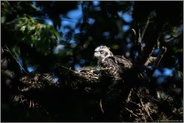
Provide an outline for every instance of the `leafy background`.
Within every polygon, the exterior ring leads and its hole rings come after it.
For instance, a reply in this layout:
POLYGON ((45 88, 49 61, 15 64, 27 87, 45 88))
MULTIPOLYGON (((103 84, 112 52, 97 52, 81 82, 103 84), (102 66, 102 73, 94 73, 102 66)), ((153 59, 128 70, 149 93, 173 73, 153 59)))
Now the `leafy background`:
MULTIPOLYGON (((142 65, 145 63, 153 48, 155 49, 152 55, 156 56, 160 50, 160 47, 164 46, 168 48, 157 68, 153 71, 154 83, 155 88, 158 86, 167 90, 170 90, 170 85, 174 85, 178 87, 183 91, 183 1, 171 2, 165 2, 121 1, 111 2, 113 1, 76 1, 72 2, 60 1, 33 1, 18 1, 1 1, 1 49, 9 50, 12 55, 8 62, 9 72, 14 71, 15 75, 11 81, 16 89, 16 82, 23 76, 29 73, 47 73, 55 75, 54 82, 62 82, 64 78, 62 78, 68 71, 62 67, 64 66, 73 70, 78 70, 87 66, 96 66, 97 60, 93 58, 94 49, 100 45, 105 45, 111 48, 111 50, 114 54, 123 55, 135 64, 142 65), (9 62, 14 60, 16 62, 9 62)), ((61 90, 64 93, 62 99, 72 96, 71 103, 74 99, 75 104, 62 104, 63 109, 61 115, 65 115, 59 119, 58 119, 51 115, 48 117, 34 110, 28 110, 24 107, 9 102, 9 93, 16 93, 10 89, 10 85, 8 80, 4 75, 2 81, 2 120, 7 121, 72 121, 76 120, 83 121, 90 121, 91 114, 86 114, 86 111, 90 111, 95 112, 89 103, 80 96, 76 96, 65 88, 61 90), (64 109, 64 105, 67 105, 72 108, 64 109)), ((49 102, 53 105, 58 102, 52 102, 53 98, 48 95, 49 102)), ((2 70, 6 68, 6 62, 1 61, 2 70)), ((7 54, 2 54, 1 58, 7 57, 7 54)), ((153 65, 149 65, 148 68, 154 67, 153 65)), ((88 99, 90 97, 84 97, 88 99)))

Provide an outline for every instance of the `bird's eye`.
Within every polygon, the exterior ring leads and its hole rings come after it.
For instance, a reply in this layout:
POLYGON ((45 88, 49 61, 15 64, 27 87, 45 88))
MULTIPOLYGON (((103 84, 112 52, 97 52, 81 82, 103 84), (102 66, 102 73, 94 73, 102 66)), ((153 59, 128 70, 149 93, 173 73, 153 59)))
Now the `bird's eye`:
POLYGON ((104 51, 102 50, 100 50, 100 54, 104 54, 104 51))

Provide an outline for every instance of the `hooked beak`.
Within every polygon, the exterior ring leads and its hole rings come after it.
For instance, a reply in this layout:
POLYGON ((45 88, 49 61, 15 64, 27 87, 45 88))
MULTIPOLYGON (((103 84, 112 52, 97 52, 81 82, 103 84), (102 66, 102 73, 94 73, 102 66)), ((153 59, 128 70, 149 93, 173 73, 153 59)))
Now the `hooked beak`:
POLYGON ((97 50, 96 52, 95 50, 93 58, 97 58, 99 54, 97 50))

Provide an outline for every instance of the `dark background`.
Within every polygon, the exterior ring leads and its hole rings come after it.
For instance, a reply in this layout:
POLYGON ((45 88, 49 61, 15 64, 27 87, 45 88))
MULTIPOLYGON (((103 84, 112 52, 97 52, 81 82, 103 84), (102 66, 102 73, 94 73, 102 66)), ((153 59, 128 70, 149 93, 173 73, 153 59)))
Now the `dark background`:
MULTIPOLYGON (((43 90, 44 97, 48 97, 42 103, 48 106, 50 113, 46 115, 43 113, 33 108, 29 108, 19 103, 13 103, 11 94, 16 95, 18 86, 17 82, 20 78, 28 73, 47 73, 55 75, 54 82, 61 84, 67 71, 61 67, 64 66, 73 70, 77 70, 87 66, 95 67, 97 64, 97 60, 93 58, 94 49, 100 45, 107 45, 115 55, 123 55, 138 66, 144 65, 153 48, 155 49, 151 56, 157 56, 162 46, 166 47, 167 51, 151 75, 155 79, 144 81, 154 81, 154 88, 162 88, 167 91, 171 89, 170 85, 178 87, 183 91, 183 1, 171 2, 162 1, 156 2, 131 1, 127 2, 121 1, 115 2, 99 1, 91 2, 93 1, 79 2, 51 1, 43 2, 37 1, 33 2, 29 1, 25 2, 21 1, 20 2, 14 1, 9 2, 1 0, 1 63, 2 80, 1 85, 2 91, 1 101, 2 121, 93 121, 97 115, 96 119, 104 121, 100 113, 96 113, 98 109, 94 108, 96 103, 95 96, 89 96, 81 92, 73 92, 71 88, 64 87, 50 94, 43 90), (58 97, 53 97, 53 93, 62 95, 57 103, 58 97), (54 105, 60 105, 58 110, 54 105)), ((181 104, 180 100, 175 100, 179 108, 181 104)), ((33 93, 31 98, 36 98, 37 93, 33 93)), ((146 67, 150 68, 154 66, 151 64, 146 67)), ((181 117, 172 117, 177 118, 181 119, 181 117)), ((182 99, 182 95, 178 96, 182 99)))

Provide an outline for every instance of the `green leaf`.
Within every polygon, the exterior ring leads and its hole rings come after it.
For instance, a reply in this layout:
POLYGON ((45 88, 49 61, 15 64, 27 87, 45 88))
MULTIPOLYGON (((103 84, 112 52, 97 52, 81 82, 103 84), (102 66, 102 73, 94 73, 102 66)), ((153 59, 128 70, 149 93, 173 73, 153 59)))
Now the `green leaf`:
POLYGON ((1 24, 4 24, 5 20, 6 22, 6 17, 4 16, 2 16, 1 19, 1 24))
POLYGON ((24 32, 26 28, 26 26, 22 26, 20 29, 20 31, 24 32))
POLYGON ((38 10, 38 8, 32 4, 29 5, 33 8, 33 9, 38 10))

